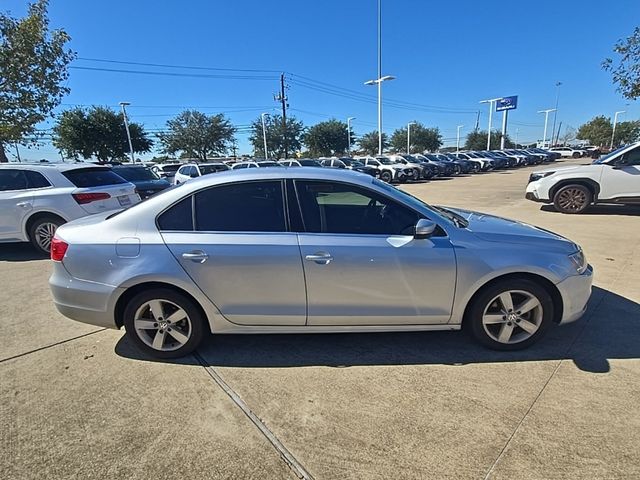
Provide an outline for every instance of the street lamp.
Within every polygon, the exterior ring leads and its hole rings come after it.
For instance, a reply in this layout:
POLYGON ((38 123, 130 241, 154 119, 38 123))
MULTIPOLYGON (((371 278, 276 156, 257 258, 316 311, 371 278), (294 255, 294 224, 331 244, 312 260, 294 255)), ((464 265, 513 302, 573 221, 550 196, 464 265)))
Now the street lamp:
POLYGON ((614 119, 612 135, 611 139, 610 150, 612 150, 613 149, 615 132, 617 124, 618 115, 624 113, 626 113, 626 111, 616 111, 614 115, 614 119))
POLYGON ((264 149, 265 160, 268 159, 267 150, 267 140, 266 133, 265 120, 265 116, 266 116, 270 115, 267 113, 261 113, 261 118, 263 135, 264 149))
POLYGON ((349 117, 347 118, 348 136, 348 153, 350 156, 351 152, 350 150, 351 146, 351 121, 355 119, 357 117, 349 117))
POLYGON ((121 106, 125 127, 129 145, 131 162, 135 164, 134 154, 131 137, 130 133, 128 120, 125 107, 131 104, 128 102, 120 102, 119 105, 121 106))
POLYGON ((409 122, 407 125, 407 154, 410 154, 410 126, 416 124, 416 122, 409 122))
POLYGON ((543 110, 536 112, 539 113, 544 113, 545 115, 545 122, 544 126, 543 143, 542 148, 547 148, 546 139, 547 139, 547 135, 548 117, 549 113, 555 111, 555 109, 545 109, 547 110, 543 110))
POLYGON ((364 83, 366 85, 377 85, 378 101, 377 100, 378 108, 378 152, 381 156, 383 152, 382 143, 382 93, 381 86, 384 81, 394 80, 397 77, 389 75, 380 77, 377 79, 370 80, 364 83))
MULTIPOLYGON (((559 95, 560 87, 563 83, 558 81, 555 85, 557 86, 556 94, 555 109, 553 121, 552 135, 551 138, 552 144, 555 144, 557 141, 557 137, 554 143, 554 139, 556 123, 557 111, 558 107, 559 95)), ((558 135, 559 137, 559 132, 558 135)))
POLYGON ((463 125, 458 125, 457 128, 457 137, 456 148, 456 152, 459 152, 460 138, 460 130, 465 126, 463 125))
POLYGON ((489 105, 489 116, 488 125, 487 146, 487 150, 490 150, 491 134, 492 118, 493 104, 499 100, 503 97, 499 97, 497 98, 489 99, 478 102, 481 104, 486 103, 490 104, 489 105))

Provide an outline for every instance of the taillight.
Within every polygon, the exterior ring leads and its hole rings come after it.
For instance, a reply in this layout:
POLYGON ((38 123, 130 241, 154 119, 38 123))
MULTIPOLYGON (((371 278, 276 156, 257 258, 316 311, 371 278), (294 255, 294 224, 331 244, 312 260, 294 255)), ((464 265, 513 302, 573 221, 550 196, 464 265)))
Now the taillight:
POLYGON ((97 193, 78 193, 72 194, 73 198, 75 199, 78 204, 87 204, 95 201, 104 200, 111 198, 110 194, 105 192, 101 192, 97 193))
POLYGON ((51 242, 50 250, 51 260, 59 262, 61 261, 65 255, 69 245, 62 240, 54 236, 51 242))

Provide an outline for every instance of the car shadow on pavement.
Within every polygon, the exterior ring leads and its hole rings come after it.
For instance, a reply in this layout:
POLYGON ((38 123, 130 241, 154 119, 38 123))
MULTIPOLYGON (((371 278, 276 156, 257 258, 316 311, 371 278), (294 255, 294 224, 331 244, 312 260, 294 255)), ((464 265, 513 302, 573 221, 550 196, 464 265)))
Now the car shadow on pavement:
POLYGON ((0 261, 15 262, 38 260, 42 260, 47 258, 46 256, 40 253, 29 243, 8 243, 0 245, 0 261))
MULTIPOLYGON (((273 368, 324 366, 339 368, 354 366, 425 365, 460 365, 484 363, 561 360, 572 360, 580 370, 596 373, 608 373, 611 368, 609 360, 640 358, 640 304, 608 291, 595 287, 587 314, 579 321, 562 327, 552 328, 540 342, 523 351, 501 352, 486 349, 478 345, 464 332, 349 333, 337 334, 214 335, 204 341, 198 352, 207 365, 218 367, 273 368)), ((195 357, 190 356, 175 360, 158 360, 141 353, 123 336, 115 348, 116 355, 146 361, 158 361, 182 364, 201 364, 195 357)))
MULTIPOLYGON (((633 216, 640 216, 640 206, 614 205, 601 205, 593 205, 579 215, 587 216, 590 215, 610 215, 633 216)), ((553 205, 543 205, 539 208, 543 211, 560 214, 553 205)))

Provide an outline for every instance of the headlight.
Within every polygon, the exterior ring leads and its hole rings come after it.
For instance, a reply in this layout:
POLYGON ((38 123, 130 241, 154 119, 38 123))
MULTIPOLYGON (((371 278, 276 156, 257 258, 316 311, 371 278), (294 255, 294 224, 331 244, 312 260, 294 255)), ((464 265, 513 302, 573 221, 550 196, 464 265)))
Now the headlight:
POLYGON ((536 181, 551 175, 555 173, 555 171, 550 171, 552 172, 535 172, 530 175, 529 179, 529 183, 536 181))
POLYGON ((578 274, 582 274, 587 269, 588 263, 585 255, 581 248, 575 253, 568 256, 573 262, 575 267, 578 274))

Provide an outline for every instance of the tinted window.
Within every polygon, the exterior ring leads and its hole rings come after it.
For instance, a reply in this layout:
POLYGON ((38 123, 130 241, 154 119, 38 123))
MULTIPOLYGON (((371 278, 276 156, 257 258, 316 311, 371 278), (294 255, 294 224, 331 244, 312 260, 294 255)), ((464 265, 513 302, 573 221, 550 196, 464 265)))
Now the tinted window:
POLYGON ((415 212, 376 192, 353 185, 339 183, 310 181, 295 181, 303 216, 304 225, 306 232, 345 234, 372 234, 405 235, 411 234, 416 223, 420 216, 415 212))
POLYGON ((27 170, 25 173, 28 182, 29 188, 45 188, 51 186, 50 182, 40 173, 38 172, 27 170))
POLYGON ((179 174, 184 175, 188 175, 189 173, 190 167, 184 166, 185 167, 181 167, 178 171, 179 174))
POLYGON ((109 168, 93 167, 88 168, 83 168, 65 171, 61 173, 77 187, 83 188, 128 183, 124 179, 115 173, 109 168))
POLYGON ((203 231, 234 231, 257 232, 279 232, 286 231, 282 187, 280 181, 271 181, 267 182, 254 182, 240 183, 214 187, 197 193, 195 199, 196 230, 203 231))
POLYGON ((171 207, 159 216, 157 221, 158 227, 161 231, 193 231, 192 200, 192 196, 189 196, 171 207))
POLYGON ((140 167, 115 167, 113 171, 125 179, 131 181, 138 181, 155 180, 159 178, 157 174, 150 169, 152 168, 139 166, 140 167))
POLYGON ((624 164, 629 165, 640 165, 640 147, 638 147, 626 153, 623 156, 624 164))
POLYGON ((9 169, 0 169, 0 191, 22 190, 27 189, 27 179, 23 170, 9 169))
POLYGON ((229 170, 228 166, 224 164, 221 164, 217 165, 201 165, 199 166, 201 174, 203 175, 229 170))

